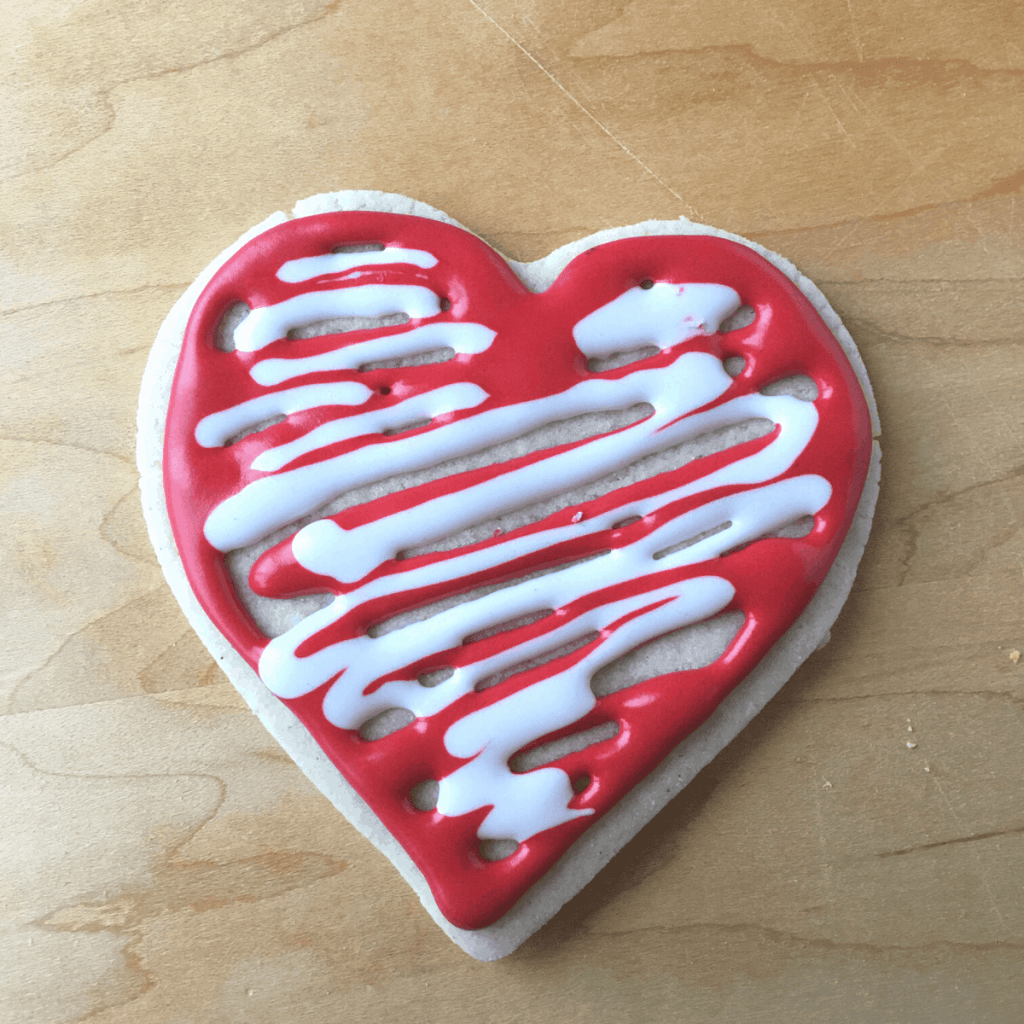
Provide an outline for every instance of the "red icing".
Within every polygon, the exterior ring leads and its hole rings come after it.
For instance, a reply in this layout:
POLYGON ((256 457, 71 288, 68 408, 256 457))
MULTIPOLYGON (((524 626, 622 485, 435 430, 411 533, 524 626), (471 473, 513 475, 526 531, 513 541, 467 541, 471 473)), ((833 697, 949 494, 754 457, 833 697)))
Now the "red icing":
MULTIPOLYGON (((476 409, 450 414, 422 430, 498 406, 556 394, 592 375, 571 337, 575 322, 643 280, 717 282, 733 287, 758 314, 750 328, 690 340, 645 361, 644 367, 670 364, 683 349, 745 358, 745 370, 714 406, 793 374, 809 374, 818 386, 819 428, 785 477, 816 472, 834 488, 807 538, 763 540, 714 561, 712 572, 731 581, 747 622, 723 656, 705 669, 666 674, 600 699, 592 712, 563 733, 617 720, 618 736, 556 761, 574 780, 591 779, 570 805, 596 812, 532 836, 508 859, 491 863, 479 858, 476 832, 488 809, 455 818, 413 809, 408 794, 416 782, 444 777, 464 762, 446 752, 443 734, 459 718, 553 674, 586 655, 588 647, 480 692, 470 693, 440 712, 372 743, 328 723, 320 707, 328 686, 286 703, 420 867, 444 916, 460 928, 481 928, 501 917, 583 833, 705 719, 795 621, 830 568, 849 527, 866 478, 870 453, 870 417, 858 382, 840 347, 804 296, 773 266, 742 245, 711 236, 659 236, 619 240, 594 247, 574 259, 544 294, 530 294, 501 258, 473 235, 439 221, 384 213, 352 212, 302 218, 274 227, 243 246, 214 276, 192 311, 173 387, 165 436, 165 487, 171 522, 187 575, 206 612, 254 670, 267 640, 244 610, 228 578, 223 557, 202 535, 206 518, 220 502, 263 474, 248 467, 257 454, 338 416, 380 408, 455 381, 473 380, 493 397, 476 409), (195 442, 194 429, 202 417, 267 392, 247 372, 258 359, 312 355, 395 331, 391 329, 273 343, 256 353, 220 351, 215 344, 219 321, 233 302, 264 306, 316 288, 340 287, 347 283, 423 284, 451 300, 451 309, 432 319, 483 323, 499 333, 488 351, 438 364, 369 371, 333 371, 304 376, 298 384, 357 379, 376 392, 364 406, 311 409, 229 447, 206 449, 195 442), (430 270, 394 265, 293 284, 281 283, 274 274, 282 262, 368 241, 432 252, 440 262, 430 270)), ((393 614, 462 591, 629 543, 682 511, 746 487, 730 487, 702 493, 623 528, 595 533, 453 583, 373 600, 310 640, 300 654, 359 633, 393 614)), ((465 664, 569 621, 590 605, 710 572, 706 562, 594 593, 528 626, 436 655, 376 681, 371 688, 439 666, 465 664)), ((517 533, 566 524, 621 505, 625 495, 659 494, 768 445, 770 436, 562 512, 517 533)), ((268 596, 354 589, 310 573, 295 562, 288 540, 260 557, 250 579, 255 590, 268 596)), ((461 474, 346 510, 335 519, 349 528, 507 471, 508 464, 461 474)), ((372 434, 310 453, 301 462, 315 462, 362 445, 388 445, 389 437, 372 434)), ((447 556, 438 553, 402 561, 402 570, 447 556)), ((612 378, 637 370, 636 364, 600 375, 612 378)), ((397 571, 391 560, 367 578, 397 571)), ((545 457, 551 451, 525 456, 521 463, 545 457)), ((508 533, 478 545, 501 543, 508 533)))

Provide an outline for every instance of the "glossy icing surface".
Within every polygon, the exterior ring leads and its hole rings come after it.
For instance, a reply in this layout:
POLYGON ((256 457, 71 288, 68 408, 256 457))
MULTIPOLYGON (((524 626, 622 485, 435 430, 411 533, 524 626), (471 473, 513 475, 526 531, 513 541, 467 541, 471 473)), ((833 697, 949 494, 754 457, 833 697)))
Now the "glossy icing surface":
POLYGON ((282 224, 253 239, 220 269, 193 309, 175 380, 165 438, 165 489, 175 537, 190 581, 208 614, 274 693, 289 705, 335 764, 417 862, 446 917, 459 927, 479 928, 497 919, 580 835, 712 712, 795 620, 829 569, 857 505, 871 452, 868 414, 858 383, 838 345, 806 299, 781 273, 745 246, 710 236, 659 236, 618 240, 585 251, 541 294, 529 293, 500 257, 466 231, 423 218, 364 212, 319 215, 282 224), (273 640, 261 633, 244 609, 227 575, 223 553, 263 541, 348 491, 437 466, 574 417, 640 406, 651 410, 629 426, 433 479, 309 522, 259 556, 249 578, 256 593, 279 598, 322 591, 331 602, 273 640), (480 543, 408 555, 512 509, 530 506, 692 439, 757 417, 776 424, 767 436, 635 482, 480 543), (705 668, 660 676, 598 699, 589 686, 595 671, 643 643, 726 610, 742 611, 745 623, 720 659, 705 668), (511 771, 515 753, 606 722, 618 723, 618 735, 528 772, 511 771), (288 332, 331 317, 407 315, 407 324, 291 339, 288 332), (388 737, 364 741, 358 728, 391 707, 407 709, 416 720, 388 737), (759 393, 767 384, 795 374, 809 374, 819 389, 814 402, 759 393), (378 637, 370 627, 455 594, 467 600, 378 637), (220 319, 238 301, 253 310, 234 331, 234 352, 216 347, 220 319), (586 360, 652 345, 658 353, 614 369, 591 371, 586 360), (426 778, 440 782, 436 808, 417 811, 408 794, 426 778), (481 859, 479 840, 516 839, 517 851, 500 862, 481 859), (804 516, 814 516, 814 529, 802 539, 760 538, 804 516), (744 302, 756 311, 751 326, 719 335, 718 326, 744 302), (444 362, 363 369, 445 348, 455 356, 444 362), (722 367, 730 355, 745 360, 735 380, 722 367), (450 674, 436 686, 419 681, 443 668, 450 674), (333 252, 371 241, 384 250, 333 252))

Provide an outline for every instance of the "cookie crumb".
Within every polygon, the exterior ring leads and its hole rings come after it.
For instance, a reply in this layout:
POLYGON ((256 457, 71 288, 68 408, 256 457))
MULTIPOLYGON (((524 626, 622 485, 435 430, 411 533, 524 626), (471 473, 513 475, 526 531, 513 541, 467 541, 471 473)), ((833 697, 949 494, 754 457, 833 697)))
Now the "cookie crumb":
POLYGON ((1019 661, 1021 656, 1021 652, 1015 648, 1014 650, 1010 651, 1009 656, 1010 659, 1013 664, 1017 664, 1019 661))

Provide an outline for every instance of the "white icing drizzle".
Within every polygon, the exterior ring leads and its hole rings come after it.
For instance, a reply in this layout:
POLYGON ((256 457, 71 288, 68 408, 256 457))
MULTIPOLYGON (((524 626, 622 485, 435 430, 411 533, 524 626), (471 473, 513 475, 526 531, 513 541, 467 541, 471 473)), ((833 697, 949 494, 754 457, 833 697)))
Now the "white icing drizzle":
POLYGON ((207 448, 223 446, 229 438, 274 416, 291 414, 313 408, 335 405, 362 405, 372 393, 366 386, 357 382, 331 382, 303 386, 283 391, 266 394, 205 417, 196 425, 195 438, 200 445, 207 448))
POLYGON ((451 755, 473 759, 440 781, 437 810, 445 815, 457 815, 493 805, 477 832, 479 839, 512 838, 520 842, 543 830, 592 812, 567 807, 574 794, 569 776, 563 769, 551 765, 518 775, 509 769, 508 760, 517 750, 539 737, 574 723, 588 713, 597 702, 588 683, 594 672, 637 646, 667 632, 702 620, 724 609, 735 594, 732 584, 721 578, 709 575, 608 605, 588 618, 615 620, 644 606, 650 610, 627 621, 574 666, 460 719, 445 732, 444 744, 451 755))
MULTIPOLYGON (((205 523, 206 538, 222 552, 245 546, 313 511, 344 491, 469 454, 569 417, 648 402, 655 411, 638 423, 463 488, 347 531, 327 519, 305 526, 292 540, 293 555, 304 568, 356 587, 267 644, 258 665, 262 680, 281 698, 299 697, 332 680, 322 707, 329 722, 353 730, 382 711, 399 706, 418 716, 432 716, 474 690, 477 683, 595 632, 601 634, 569 668, 463 716, 445 732, 448 752, 468 762, 440 781, 438 812, 457 816, 490 805, 478 838, 522 840, 585 813, 568 807, 574 795, 567 773, 553 765, 514 775, 507 761, 520 748, 585 716, 596 704, 588 682, 596 670, 644 642, 720 612, 735 595, 730 582, 711 574, 665 586, 644 582, 659 573, 712 559, 824 507, 832 494, 828 480, 813 474, 778 481, 805 448, 818 424, 816 407, 789 396, 745 395, 698 413, 733 383, 716 357, 688 351, 663 368, 634 370, 615 379, 592 377, 558 394, 505 407, 488 406, 489 395, 472 382, 457 382, 378 410, 340 417, 259 455, 251 468, 271 474, 253 481, 215 508, 205 523), (732 424, 765 416, 780 428, 764 448, 693 481, 587 518, 579 511, 567 525, 546 527, 479 548, 455 550, 410 570, 395 561, 375 580, 366 577, 405 548, 430 543, 513 508, 524 506, 613 472, 646 455, 732 424), (723 486, 751 487, 677 515, 642 537, 591 560, 511 585, 386 634, 352 636, 300 658, 298 648, 367 601, 447 583, 456 592, 463 580, 571 539, 606 530, 628 516, 646 516, 681 499, 723 486), (432 688, 420 685, 410 668, 463 645, 466 637, 545 609, 563 609, 548 625, 511 630, 498 653, 472 661, 432 688), (369 444, 307 466, 289 469, 291 461, 339 441, 401 428, 409 422, 482 407, 474 414, 381 444, 369 444), (576 600, 629 581, 634 592, 567 615, 576 600), (724 524, 720 531, 657 560, 654 556, 724 524), (399 676, 367 694, 376 678, 399 676)), ((632 288, 578 322, 572 334, 583 355, 593 358, 651 343, 663 348, 712 331, 741 304, 737 292, 720 284, 659 282, 648 288, 632 288)), ((252 312, 235 331, 236 348, 255 352, 302 323, 342 316, 405 312, 418 318, 439 313, 438 297, 429 289, 405 285, 358 286, 308 293, 252 312)), ((464 354, 485 351, 496 337, 485 325, 438 323, 401 330, 311 357, 262 360, 251 369, 254 381, 268 387, 308 373, 356 369, 368 362, 412 355, 443 346, 464 354)), ((210 447, 273 413, 312 408, 318 395, 333 395, 328 404, 361 404, 370 390, 315 392, 344 385, 312 385, 269 394, 207 417, 197 427, 197 440, 210 447)), ((430 253, 394 249, 292 260, 279 270, 281 280, 300 282, 367 264, 401 261, 428 268, 437 261, 430 253)))
POLYGON ((497 333, 478 323, 443 322, 424 325, 397 334, 393 333, 367 341, 341 347, 318 355, 288 359, 265 359, 254 364, 250 371, 253 380, 265 386, 272 386, 302 375, 333 370, 359 370, 364 364, 413 356, 442 348, 450 348, 459 354, 474 354, 487 350, 497 333))
MULTIPOLYGON (((588 379, 561 393, 533 401, 483 410, 474 416, 380 446, 369 446, 317 463, 253 481, 215 508, 204 525, 205 536, 216 549, 224 551, 245 546, 317 509, 343 491, 487 448, 549 423, 592 412, 626 408, 647 401, 655 407, 655 414, 639 423, 564 454, 458 493, 459 519, 483 517, 502 507, 501 494, 522 505, 589 479, 596 479, 644 455, 694 436, 684 415, 719 396, 732 384, 719 361, 706 353, 684 353, 668 368, 638 371, 615 380, 588 379)), ((433 523, 447 534, 451 523, 433 523)))
MULTIPOLYGON (((496 477, 474 487, 441 496, 411 508, 346 531, 331 520, 321 520, 302 529, 293 540, 293 554, 309 570, 345 583, 355 582, 404 549, 429 544, 479 521, 600 477, 642 455, 723 427, 762 417, 776 420, 781 432, 768 446, 699 480, 673 490, 658 498, 657 507, 713 487, 764 482, 786 471, 805 446, 818 422, 814 406, 789 396, 748 395, 658 430, 655 416, 611 435, 496 477)), ((616 511, 616 518, 651 512, 651 502, 634 502, 616 511)), ((604 516, 582 525, 582 532, 591 532, 594 523, 608 519, 604 516)))
MULTIPOLYGON (((542 608, 563 608, 584 595, 667 570, 706 561, 803 516, 819 512, 831 495, 831 485, 817 475, 789 479, 723 498, 677 517, 647 536, 596 559, 505 588, 377 638, 361 634, 299 659, 298 646, 359 604, 384 594, 453 579, 453 571, 476 572, 494 562, 491 548, 374 581, 348 594, 268 644, 259 663, 260 676, 279 697, 299 697, 343 672, 326 694, 323 713, 337 727, 355 729, 381 711, 400 706, 419 716, 431 716, 473 690, 478 682, 595 631, 605 630, 631 611, 651 609, 622 625, 571 668, 457 721, 444 736, 449 753, 462 757, 480 756, 442 780, 438 810, 447 814, 464 813, 490 803, 496 808, 478 834, 479 838, 523 838, 577 815, 566 806, 574 793, 563 769, 543 768, 543 781, 529 782, 538 772, 515 775, 508 767, 508 758, 525 744, 582 718, 596 703, 588 682, 595 671, 643 642, 716 614, 727 606, 734 592, 730 583, 714 575, 686 581, 594 607, 562 625, 458 669, 437 687, 423 688, 415 678, 392 680, 368 695, 363 691, 373 680, 461 644, 465 637, 542 608), (654 554, 724 523, 729 527, 657 561, 654 554), (539 790, 548 794, 544 801, 525 799, 539 790)), ((623 514, 620 508, 601 517, 605 522, 623 514)))
MULTIPOLYGON (((368 696, 362 692, 374 679, 397 671, 436 652, 459 646, 464 638, 536 610, 562 607, 589 593, 633 579, 711 559, 805 515, 815 515, 831 496, 831 486, 819 475, 805 475, 722 498, 677 516, 646 536, 595 559, 513 585, 376 638, 366 635, 355 636, 300 659, 295 652, 305 641, 358 606, 383 595, 454 580, 504 562, 541 546, 531 535, 515 539, 504 545, 468 552, 409 571, 382 577, 344 595, 269 643, 260 660, 260 677, 278 697, 295 698, 316 689, 344 669, 344 675, 330 688, 324 706, 329 721, 343 728, 356 728, 384 709, 403 706, 418 715, 433 715, 485 678, 614 621, 617 614, 597 625, 579 626, 577 620, 456 672, 436 687, 424 688, 414 679, 388 682, 368 696), (656 561, 655 554, 727 522, 728 528, 656 561)), ((629 508, 644 507, 638 503, 610 511, 579 526, 606 528, 629 508)), ((579 527, 570 526, 543 534, 547 542, 556 542, 579 527)), ((646 502, 658 506, 666 504, 660 497, 646 502)))
POLYGON ((294 441, 265 451, 252 462, 252 469, 272 473, 300 456, 337 442, 369 434, 399 429, 406 424, 451 412, 473 408, 487 400, 488 394, 475 383, 459 382, 424 393, 385 408, 336 420, 313 429, 294 441))
POLYGON ((664 349, 700 334, 710 334, 717 331, 722 321, 738 309, 741 303, 738 293, 728 286, 710 283, 690 283, 682 284, 659 282, 648 288, 634 287, 580 320, 574 328, 573 337, 581 351, 589 358, 605 357, 615 352, 652 344, 664 349))
POLYGON ((323 276, 344 272, 357 267, 376 265, 409 264, 428 269, 437 265, 437 258, 427 251, 389 247, 382 250, 357 252, 343 252, 303 258, 287 261, 277 271, 278 280, 289 283, 299 283, 323 276))
POLYGON ((416 285, 379 285, 360 285, 338 289, 307 292, 275 304, 253 309, 236 328, 233 334, 236 350, 248 352, 256 351, 286 336, 288 331, 299 326, 340 317, 361 316, 375 317, 403 313, 414 319, 436 316, 440 311, 440 299, 431 289, 416 285))

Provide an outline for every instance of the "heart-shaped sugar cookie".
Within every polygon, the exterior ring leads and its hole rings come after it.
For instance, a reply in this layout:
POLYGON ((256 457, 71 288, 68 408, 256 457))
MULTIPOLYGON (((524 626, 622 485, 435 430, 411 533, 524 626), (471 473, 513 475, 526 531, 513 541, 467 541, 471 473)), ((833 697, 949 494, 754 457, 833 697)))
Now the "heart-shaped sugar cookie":
POLYGON ((819 292, 782 260, 748 242, 682 221, 651 223, 591 237, 532 265, 510 264, 476 237, 422 203, 378 193, 341 193, 312 199, 256 228, 207 268, 165 321, 148 367, 140 410, 139 456, 147 521, 168 580, 193 624, 244 696, 302 769, 399 867, 444 929, 475 957, 507 954, 558 909, 752 717, 824 637, 843 603, 867 536, 878 481, 870 389, 851 340, 819 292))

